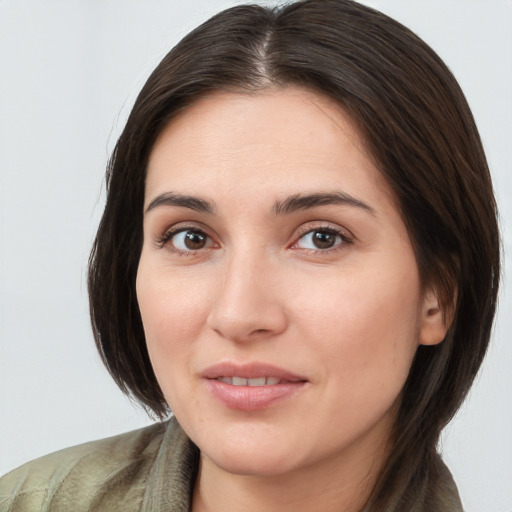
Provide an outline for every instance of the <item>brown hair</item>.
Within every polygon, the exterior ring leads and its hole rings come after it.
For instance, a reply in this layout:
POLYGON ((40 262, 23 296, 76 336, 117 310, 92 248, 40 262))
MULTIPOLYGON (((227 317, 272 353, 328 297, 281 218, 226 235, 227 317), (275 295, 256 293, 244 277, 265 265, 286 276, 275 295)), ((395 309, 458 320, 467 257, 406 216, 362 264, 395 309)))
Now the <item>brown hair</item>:
POLYGON ((107 203, 90 258, 89 285, 92 324, 97 345, 106 366, 120 388, 162 418, 169 411, 149 361, 135 290, 135 280, 142 244, 142 221, 146 164, 156 138, 178 111, 210 92, 229 89, 256 91, 268 87, 297 85, 318 91, 336 100, 357 123, 379 170, 392 188, 412 241, 423 286, 435 289, 448 318, 454 317, 445 341, 435 346, 420 346, 404 388, 390 456, 371 499, 369 510, 384 510, 396 495, 404 496, 396 506, 407 508, 408 499, 413 502, 424 480, 441 431, 459 407, 477 373, 489 341, 499 281, 499 238, 492 185, 482 146, 471 112, 456 80, 443 62, 425 43, 405 27, 381 13, 348 0, 302 0, 276 9, 252 5, 234 7, 218 14, 186 36, 160 63, 141 90, 107 169, 107 203))

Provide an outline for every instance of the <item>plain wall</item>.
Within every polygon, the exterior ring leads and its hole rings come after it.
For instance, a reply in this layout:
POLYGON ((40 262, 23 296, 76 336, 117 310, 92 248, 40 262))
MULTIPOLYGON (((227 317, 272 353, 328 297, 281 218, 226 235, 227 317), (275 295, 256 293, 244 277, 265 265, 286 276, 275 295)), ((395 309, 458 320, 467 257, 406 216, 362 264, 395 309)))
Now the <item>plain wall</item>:
MULTIPOLYGON (((214 0, 96 0, 0 0, 0 474, 32 458, 67 446, 133 429, 152 422, 117 390, 98 358, 89 326, 85 273, 88 254, 104 201, 103 175, 106 161, 140 87, 159 60, 189 30, 214 13, 237 2, 214 0)), ((505 263, 500 307, 491 349, 468 400, 443 437, 442 450, 457 482, 467 512, 512 512, 512 286, 510 256, 512 249, 512 77, 512 1, 506 0, 369 0, 364 2, 393 16, 423 37, 446 61, 462 85, 479 126, 490 163, 502 217, 505 263)))

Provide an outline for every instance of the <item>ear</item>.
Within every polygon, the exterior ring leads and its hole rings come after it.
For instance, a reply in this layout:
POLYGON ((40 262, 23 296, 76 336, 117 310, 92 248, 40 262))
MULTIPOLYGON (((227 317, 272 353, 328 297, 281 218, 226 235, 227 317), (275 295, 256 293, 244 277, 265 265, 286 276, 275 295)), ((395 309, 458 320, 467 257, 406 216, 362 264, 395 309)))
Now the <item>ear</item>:
MULTIPOLYGON (((422 345, 437 345, 443 341, 453 318, 453 314, 446 313, 440 305, 436 291, 432 289, 428 289, 425 293, 422 309, 418 342, 422 345)), ((456 301, 456 294, 455 292, 454 302, 456 301)))

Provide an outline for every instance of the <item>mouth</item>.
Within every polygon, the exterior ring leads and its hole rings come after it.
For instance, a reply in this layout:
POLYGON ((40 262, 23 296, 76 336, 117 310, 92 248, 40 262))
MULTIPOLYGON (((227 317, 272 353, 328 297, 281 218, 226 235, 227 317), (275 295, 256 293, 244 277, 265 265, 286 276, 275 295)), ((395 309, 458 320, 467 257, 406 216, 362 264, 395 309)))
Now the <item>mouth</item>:
POLYGON ((223 405, 231 409, 246 411, 257 411, 269 408, 279 402, 293 397, 307 385, 308 379, 283 369, 266 364, 254 363, 246 365, 240 365, 228 363, 221 363, 207 369, 201 375, 205 382, 208 390, 215 399, 223 405))
POLYGON ((285 369, 270 364, 255 362, 243 364, 228 362, 221 362, 206 369, 201 373, 201 377, 211 380, 217 380, 226 384, 237 386, 250 386, 254 387, 261 386, 271 386, 286 383, 306 382, 308 379, 301 375, 285 369))
POLYGON ((247 378, 235 376, 233 377, 222 376, 215 379, 226 384, 237 386, 249 386, 253 387, 260 386, 270 386, 277 385, 284 381, 276 377, 265 377, 247 378))

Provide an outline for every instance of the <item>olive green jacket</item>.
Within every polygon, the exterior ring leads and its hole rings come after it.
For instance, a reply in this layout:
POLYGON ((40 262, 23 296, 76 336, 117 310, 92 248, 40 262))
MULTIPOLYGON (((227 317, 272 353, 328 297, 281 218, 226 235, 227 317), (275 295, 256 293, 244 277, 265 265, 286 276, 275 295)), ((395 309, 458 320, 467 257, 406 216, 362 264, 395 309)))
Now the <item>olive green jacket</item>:
POLYGON ((37 459, 5 475, 0 481, 0 512, 161 512, 189 512, 190 498, 198 463, 198 451, 173 418, 167 423, 162 423, 117 436, 72 447, 37 459))
MULTIPOLYGON (((46 456, 24 465, 0 479, 0 512, 189 512, 191 495, 198 467, 199 452, 172 417, 167 423, 161 423, 122 435, 69 448, 46 456)), ((421 498, 410 508, 410 512, 463 512, 457 491, 449 472, 439 458, 439 476, 426 487, 421 498)))

